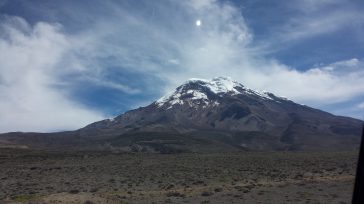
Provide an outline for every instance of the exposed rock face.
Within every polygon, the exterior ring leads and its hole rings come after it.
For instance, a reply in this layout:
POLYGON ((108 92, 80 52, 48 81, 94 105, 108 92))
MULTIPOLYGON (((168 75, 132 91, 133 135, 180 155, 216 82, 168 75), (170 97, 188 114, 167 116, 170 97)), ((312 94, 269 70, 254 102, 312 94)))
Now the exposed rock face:
POLYGON ((250 89, 237 82, 225 77, 219 77, 211 80, 197 79, 191 79, 177 88, 174 92, 167 95, 147 106, 129 111, 111 120, 105 120, 93 123, 79 130, 67 134, 75 135, 66 138, 78 138, 79 142, 75 146, 91 148, 95 147, 102 148, 107 147, 122 150, 169 152, 180 151, 213 151, 248 150, 331 150, 350 149, 357 148, 359 144, 362 125, 362 121, 346 117, 337 116, 305 106, 267 92, 258 92, 250 89))

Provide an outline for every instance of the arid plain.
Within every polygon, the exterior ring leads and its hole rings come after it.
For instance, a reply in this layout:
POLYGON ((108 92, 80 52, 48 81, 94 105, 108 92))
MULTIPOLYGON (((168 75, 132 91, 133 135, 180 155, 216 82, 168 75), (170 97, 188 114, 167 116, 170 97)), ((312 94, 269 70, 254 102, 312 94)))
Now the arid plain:
POLYGON ((148 203, 338 203, 342 204, 351 202, 352 193, 358 152, 236 152, 196 154, 192 153, 170 154, 129 153, 85 152, 50 152, 29 150, 9 149, 0 149, 0 203, 148 203))

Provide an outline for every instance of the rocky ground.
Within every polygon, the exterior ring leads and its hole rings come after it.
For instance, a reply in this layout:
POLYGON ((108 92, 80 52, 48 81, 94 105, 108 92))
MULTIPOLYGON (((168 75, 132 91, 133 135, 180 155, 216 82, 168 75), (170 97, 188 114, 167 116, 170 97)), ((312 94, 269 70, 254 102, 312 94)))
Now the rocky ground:
POLYGON ((25 150, 0 149, 0 203, 148 203, 342 203, 350 203, 352 194, 356 163, 358 152, 353 152, 251 152, 200 154, 187 153, 183 154, 117 154, 97 152, 46 152, 25 150))

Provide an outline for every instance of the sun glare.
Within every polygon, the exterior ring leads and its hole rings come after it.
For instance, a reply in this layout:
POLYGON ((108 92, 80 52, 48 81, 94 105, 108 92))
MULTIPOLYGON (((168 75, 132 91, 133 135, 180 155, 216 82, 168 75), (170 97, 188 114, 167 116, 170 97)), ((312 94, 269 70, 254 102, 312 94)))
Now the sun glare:
POLYGON ((201 21, 199 20, 196 21, 196 26, 201 26, 201 21))

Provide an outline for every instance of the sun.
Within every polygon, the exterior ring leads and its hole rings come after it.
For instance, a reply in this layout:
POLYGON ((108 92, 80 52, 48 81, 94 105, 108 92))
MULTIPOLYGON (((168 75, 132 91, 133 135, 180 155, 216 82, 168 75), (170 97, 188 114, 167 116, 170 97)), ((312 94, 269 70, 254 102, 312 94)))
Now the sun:
POLYGON ((197 25, 195 26, 201 26, 201 20, 196 20, 195 24, 197 25))

